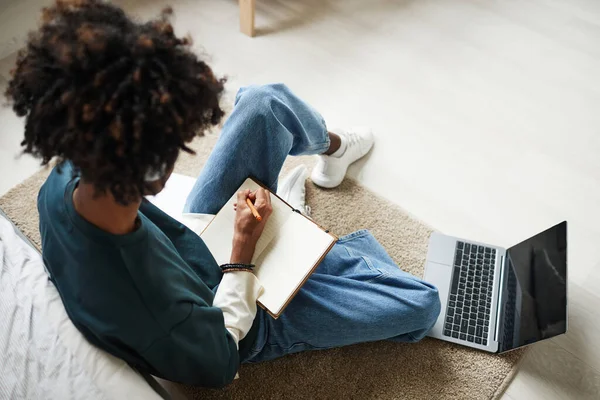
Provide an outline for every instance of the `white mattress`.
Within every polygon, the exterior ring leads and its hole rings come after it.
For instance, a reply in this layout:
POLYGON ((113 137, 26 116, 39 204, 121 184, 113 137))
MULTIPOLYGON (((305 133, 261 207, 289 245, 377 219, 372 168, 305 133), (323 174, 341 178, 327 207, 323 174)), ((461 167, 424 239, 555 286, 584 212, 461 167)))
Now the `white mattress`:
POLYGON ((40 254, 30 246, 18 235, 10 222, 0 215, 0 399, 128 399, 160 399, 143 378, 124 362, 89 344, 69 320, 58 293, 53 284, 48 280, 40 254))

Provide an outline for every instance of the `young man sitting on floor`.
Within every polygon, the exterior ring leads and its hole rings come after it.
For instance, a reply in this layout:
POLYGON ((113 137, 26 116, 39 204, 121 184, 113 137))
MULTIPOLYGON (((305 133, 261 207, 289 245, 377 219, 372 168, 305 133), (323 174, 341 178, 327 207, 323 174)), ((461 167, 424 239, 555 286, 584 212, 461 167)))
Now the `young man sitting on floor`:
MULTIPOLYGON (((149 203, 142 196, 161 192, 181 151, 192 152, 186 145, 224 116, 218 102, 225 84, 188 48, 187 41, 176 38, 165 11, 162 18, 142 24, 131 20, 116 6, 96 0, 60 1, 43 11, 43 23, 21 52, 6 94, 16 114, 25 117, 24 152, 40 157, 45 165, 55 157, 59 162, 39 192, 38 205, 44 260, 72 321, 91 343, 151 374, 174 381, 209 386, 224 386, 233 380, 241 362, 260 362, 296 352, 381 340, 412 342, 422 339, 435 322, 440 308, 437 289, 400 269, 372 235, 362 230, 340 238, 277 321, 255 306, 262 285, 250 271, 223 272, 199 236, 149 203)), ((288 155, 321 154, 311 179, 321 187, 339 186, 349 165, 367 153, 374 139, 368 130, 344 130, 329 132, 321 116, 282 84, 246 87, 238 92, 232 114, 224 125, 218 142, 187 200, 186 212, 215 214, 251 174, 276 191, 281 167, 288 155)), ((269 191, 239 192, 231 263, 249 264, 270 211, 269 191), (256 221, 244 200, 249 196, 265 219, 256 221)), ((304 208, 305 169, 300 168, 278 188, 296 208, 304 208)))

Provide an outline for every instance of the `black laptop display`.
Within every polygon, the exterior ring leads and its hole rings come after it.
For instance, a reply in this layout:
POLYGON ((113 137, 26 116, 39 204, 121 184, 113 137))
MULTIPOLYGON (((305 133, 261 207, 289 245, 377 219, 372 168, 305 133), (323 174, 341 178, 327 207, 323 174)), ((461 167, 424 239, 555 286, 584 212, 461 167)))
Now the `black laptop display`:
POLYGON ((508 249, 506 262, 504 266, 502 304, 498 328, 499 352, 510 350, 561 334, 566 333, 567 326, 567 223, 563 222, 535 236, 508 249))

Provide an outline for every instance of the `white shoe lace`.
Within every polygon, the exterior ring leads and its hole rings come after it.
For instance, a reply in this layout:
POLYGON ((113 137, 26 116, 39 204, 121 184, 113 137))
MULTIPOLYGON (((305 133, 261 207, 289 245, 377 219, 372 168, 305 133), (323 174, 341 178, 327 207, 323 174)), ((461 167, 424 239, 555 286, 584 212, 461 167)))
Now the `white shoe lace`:
POLYGON ((358 143, 360 138, 358 134, 354 132, 348 132, 346 135, 346 136, 348 140, 348 145, 353 145, 358 143))

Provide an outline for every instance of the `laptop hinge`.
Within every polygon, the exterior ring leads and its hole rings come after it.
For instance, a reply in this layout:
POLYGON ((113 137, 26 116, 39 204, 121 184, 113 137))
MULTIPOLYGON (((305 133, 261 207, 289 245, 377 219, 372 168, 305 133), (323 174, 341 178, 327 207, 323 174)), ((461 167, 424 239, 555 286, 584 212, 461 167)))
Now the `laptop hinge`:
POLYGON ((494 335, 494 341, 498 343, 498 333, 500 328, 501 310, 502 312, 501 306, 503 282, 505 268, 504 261, 505 256, 501 256, 500 262, 501 270, 501 274, 499 278, 498 290, 497 301, 496 311, 497 311, 496 321, 494 335))

